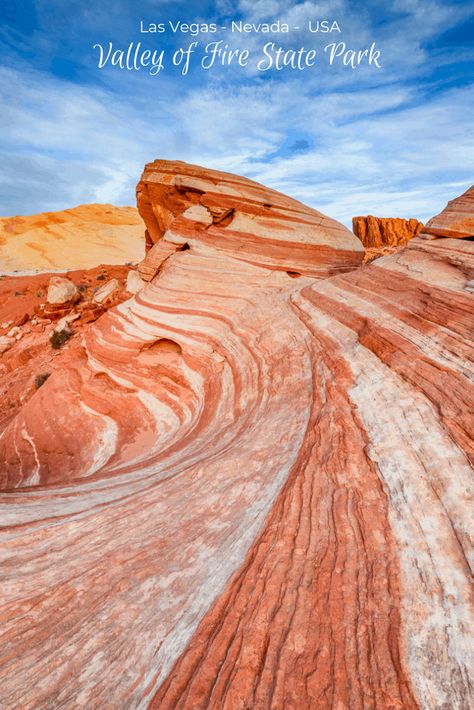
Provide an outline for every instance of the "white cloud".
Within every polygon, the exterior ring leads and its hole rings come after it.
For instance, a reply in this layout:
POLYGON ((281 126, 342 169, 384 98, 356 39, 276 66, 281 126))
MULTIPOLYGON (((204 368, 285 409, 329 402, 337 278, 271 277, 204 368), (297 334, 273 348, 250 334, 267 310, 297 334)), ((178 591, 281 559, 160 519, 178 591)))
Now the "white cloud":
MULTIPOLYGON (((0 98, 5 127, 0 138, 4 152, 1 214, 22 213, 64 208, 80 202, 102 201, 133 205, 136 186, 144 163, 158 157, 185 160, 246 175, 282 190, 349 224, 352 215, 368 213, 426 219, 440 210, 446 201, 464 190, 473 178, 469 166, 474 163, 474 143, 471 127, 473 100, 470 86, 423 96, 416 82, 407 82, 427 59, 421 43, 460 19, 458 10, 451 7, 451 16, 441 4, 431 1, 428 8, 413 0, 398 0, 395 9, 406 14, 392 24, 393 42, 386 26, 381 32, 392 62, 381 75, 316 72, 298 78, 291 72, 278 80, 236 80, 235 74, 209 74, 206 84, 113 73, 102 76, 103 85, 75 85, 26 68, 19 70, 0 68, 0 98), (291 153, 296 136, 307 148, 291 153)), ((370 37, 368 15, 339 0, 336 5, 308 2, 289 7, 283 0, 241 0, 239 8, 248 18, 280 17, 296 23, 312 15, 320 19, 331 11, 345 15, 350 37, 370 37)))

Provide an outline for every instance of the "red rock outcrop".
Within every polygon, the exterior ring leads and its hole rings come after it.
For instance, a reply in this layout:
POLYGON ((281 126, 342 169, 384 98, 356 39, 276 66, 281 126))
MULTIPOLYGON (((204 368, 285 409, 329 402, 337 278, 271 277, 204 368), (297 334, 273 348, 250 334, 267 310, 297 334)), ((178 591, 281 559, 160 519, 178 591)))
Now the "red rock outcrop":
POLYGON ((135 208, 129 207, 118 207, 107 204, 87 204, 62 211, 41 213, 35 215, 0 218, 0 273, 28 272, 94 268, 100 264, 123 264, 140 261, 143 257, 145 244, 143 224, 135 208))
POLYGON ((84 339, 5 425, 0 440, 4 494, 0 496, 3 581, 1 610, 3 664, 0 670, 0 697, 5 707, 220 709, 408 710, 471 707, 472 592, 469 569, 472 492, 472 304, 473 242, 413 239, 404 250, 357 269, 363 250, 350 231, 306 207, 242 178, 161 160, 147 167, 137 193, 152 243, 142 271, 151 282, 133 297, 110 310, 84 332, 84 339))
POLYGON ((358 216, 353 218, 352 222, 354 234, 359 238, 366 249, 379 249, 383 247, 396 247, 405 245, 411 239, 419 234, 423 228, 423 224, 416 219, 385 218, 370 216, 358 216))
POLYGON ((320 278, 353 269, 361 263, 363 253, 359 242, 344 226, 295 200, 252 181, 217 171, 207 170, 186 164, 156 161, 146 166, 137 190, 138 209, 147 227, 147 245, 152 246, 140 268, 142 278, 150 280, 171 255, 192 245, 195 252, 205 253, 209 246, 223 258, 230 257, 271 270, 289 271, 297 275, 303 274, 320 278))
POLYGON ((438 215, 429 220, 422 231, 425 234, 437 237, 460 238, 474 237, 474 184, 464 193, 458 197, 448 202, 446 208, 438 215))

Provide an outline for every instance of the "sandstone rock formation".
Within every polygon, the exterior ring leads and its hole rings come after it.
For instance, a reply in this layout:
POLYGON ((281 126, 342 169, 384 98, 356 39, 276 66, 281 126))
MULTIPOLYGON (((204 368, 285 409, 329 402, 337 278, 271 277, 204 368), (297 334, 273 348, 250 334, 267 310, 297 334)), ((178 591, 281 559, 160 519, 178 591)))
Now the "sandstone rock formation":
POLYGON ((0 437, 5 425, 35 392, 34 382, 41 374, 61 366, 71 347, 105 311, 129 297, 125 284, 129 269, 124 266, 103 266, 92 270, 69 272, 66 277, 74 283, 80 294, 80 301, 54 305, 47 304, 47 291, 50 278, 48 274, 0 278, 0 354, 5 353, 0 359, 0 437), (93 297, 100 284, 106 282, 110 277, 120 281, 121 289, 105 304, 94 304, 93 297), (74 338, 58 350, 53 350, 51 339, 54 331, 63 330, 67 327, 74 329, 74 338))
POLYGON ((459 238, 474 237, 474 184, 464 193, 458 197, 448 202, 446 208, 438 215, 434 217, 427 223, 422 231, 424 234, 431 235, 438 237, 459 238))
MULTIPOLYGON (((472 706, 472 595, 469 572, 472 484, 472 294, 468 287, 474 268, 474 245, 471 241, 412 239, 404 250, 357 269, 363 249, 349 230, 297 202, 241 178, 182 164, 159 161, 147 166, 138 188, 138 204, 147 226, 150 248, 141 270, 150 283, 136 295, 112 309, 83 331, 38 389, 5 419, 0 439, 2 483, 0 543, 3 551, 1 705, 10 708, 95 708, 224 709, 407 710, 414 708, 466 710, 472 706)), ((2 357, 14 357, 17 344, 2 357)))
POLYGON ((58 212, 52 212, 23 217, 21 216, 0 218, 0 274, 4 273, 46 271, 65 271, 71 269, 89 269, 103 263, 112 264, 124 264, 141 260, 144 253, 144 235, 143 224, 136 210, 130 207, 117 207, 105 204, 89 204, 58 212))
POLYGON ((369 249, 374 249, 384 247, 395 247, 404 245, 411 239, 419 234, 423 228, 423 224, 416 219, 384 218, 370 216, 360 216, 354 217, 352 221, 354 234, 360 239, 365 247, 369 249))
POLYGON ((156 161, 146 166, 137 190, 138 209, 147 227, 147 241, 152 246, 140 268, 141 277, 149 281, 172 254, 192 246, 195 253, 206 253, 209 248, 216 249, 222 258, 238 255, 239 261, 273 270, 289 272, 295 275, 303 274, 320 278, 352 269, 361 263, 363 252, 359 242, 343 225, 284 195, 246 179, 212 170, 204 170, 182 163, 176 163, 174 168, 164 161, 156 161))

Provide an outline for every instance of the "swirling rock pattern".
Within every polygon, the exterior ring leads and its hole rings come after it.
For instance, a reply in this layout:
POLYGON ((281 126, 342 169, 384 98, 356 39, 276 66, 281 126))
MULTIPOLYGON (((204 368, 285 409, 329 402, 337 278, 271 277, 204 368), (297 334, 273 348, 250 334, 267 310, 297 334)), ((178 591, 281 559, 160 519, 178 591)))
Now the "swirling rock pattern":
POLYGON ((470 241, 413 239, 405 250, 358 269, 364 250, 354 236, 337 223, 277 193, 240 178, 181 164, 158 161, 147 166, 138 188, 138 206, 147 226, 149 250, 141 269, 149 284, 131 299, 108 311, 89 329, 72 354, 5 427, 0 439, 3 485, 1 526, 2 576, 0 698, 6 708, 107 708, 344 709, 472 708, 472 591, 469 574, 473 388, 472 383, 472 296, 469 285, 474 267, 474 245, 470 241))

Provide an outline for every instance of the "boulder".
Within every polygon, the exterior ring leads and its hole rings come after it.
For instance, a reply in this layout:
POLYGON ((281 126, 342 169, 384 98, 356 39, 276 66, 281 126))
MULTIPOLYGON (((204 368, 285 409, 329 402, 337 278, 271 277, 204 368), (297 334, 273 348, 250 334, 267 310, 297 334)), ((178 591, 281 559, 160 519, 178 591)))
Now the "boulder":
POLYGON ((140 274, 147 281, 151 280, 173 254, 193 247, 219 254, 223 258, 232 258, 272 270, 295 273, 321 278, 351 270, 362 263, 364 252, 361 243, 348 229, 335 220, 283 194, 265 187, 248 179, 191 165, 158 160, 146 165, 137 189, 137 204, 152 244, 139 268, 140 274))
POLYGON ((65 277, 53 276, 49 282, 47 294, 47 300, 48 304, 55 305, 66 304, 75 302, 79 297, 80 295, 78 290, 74 283, 65 277))

